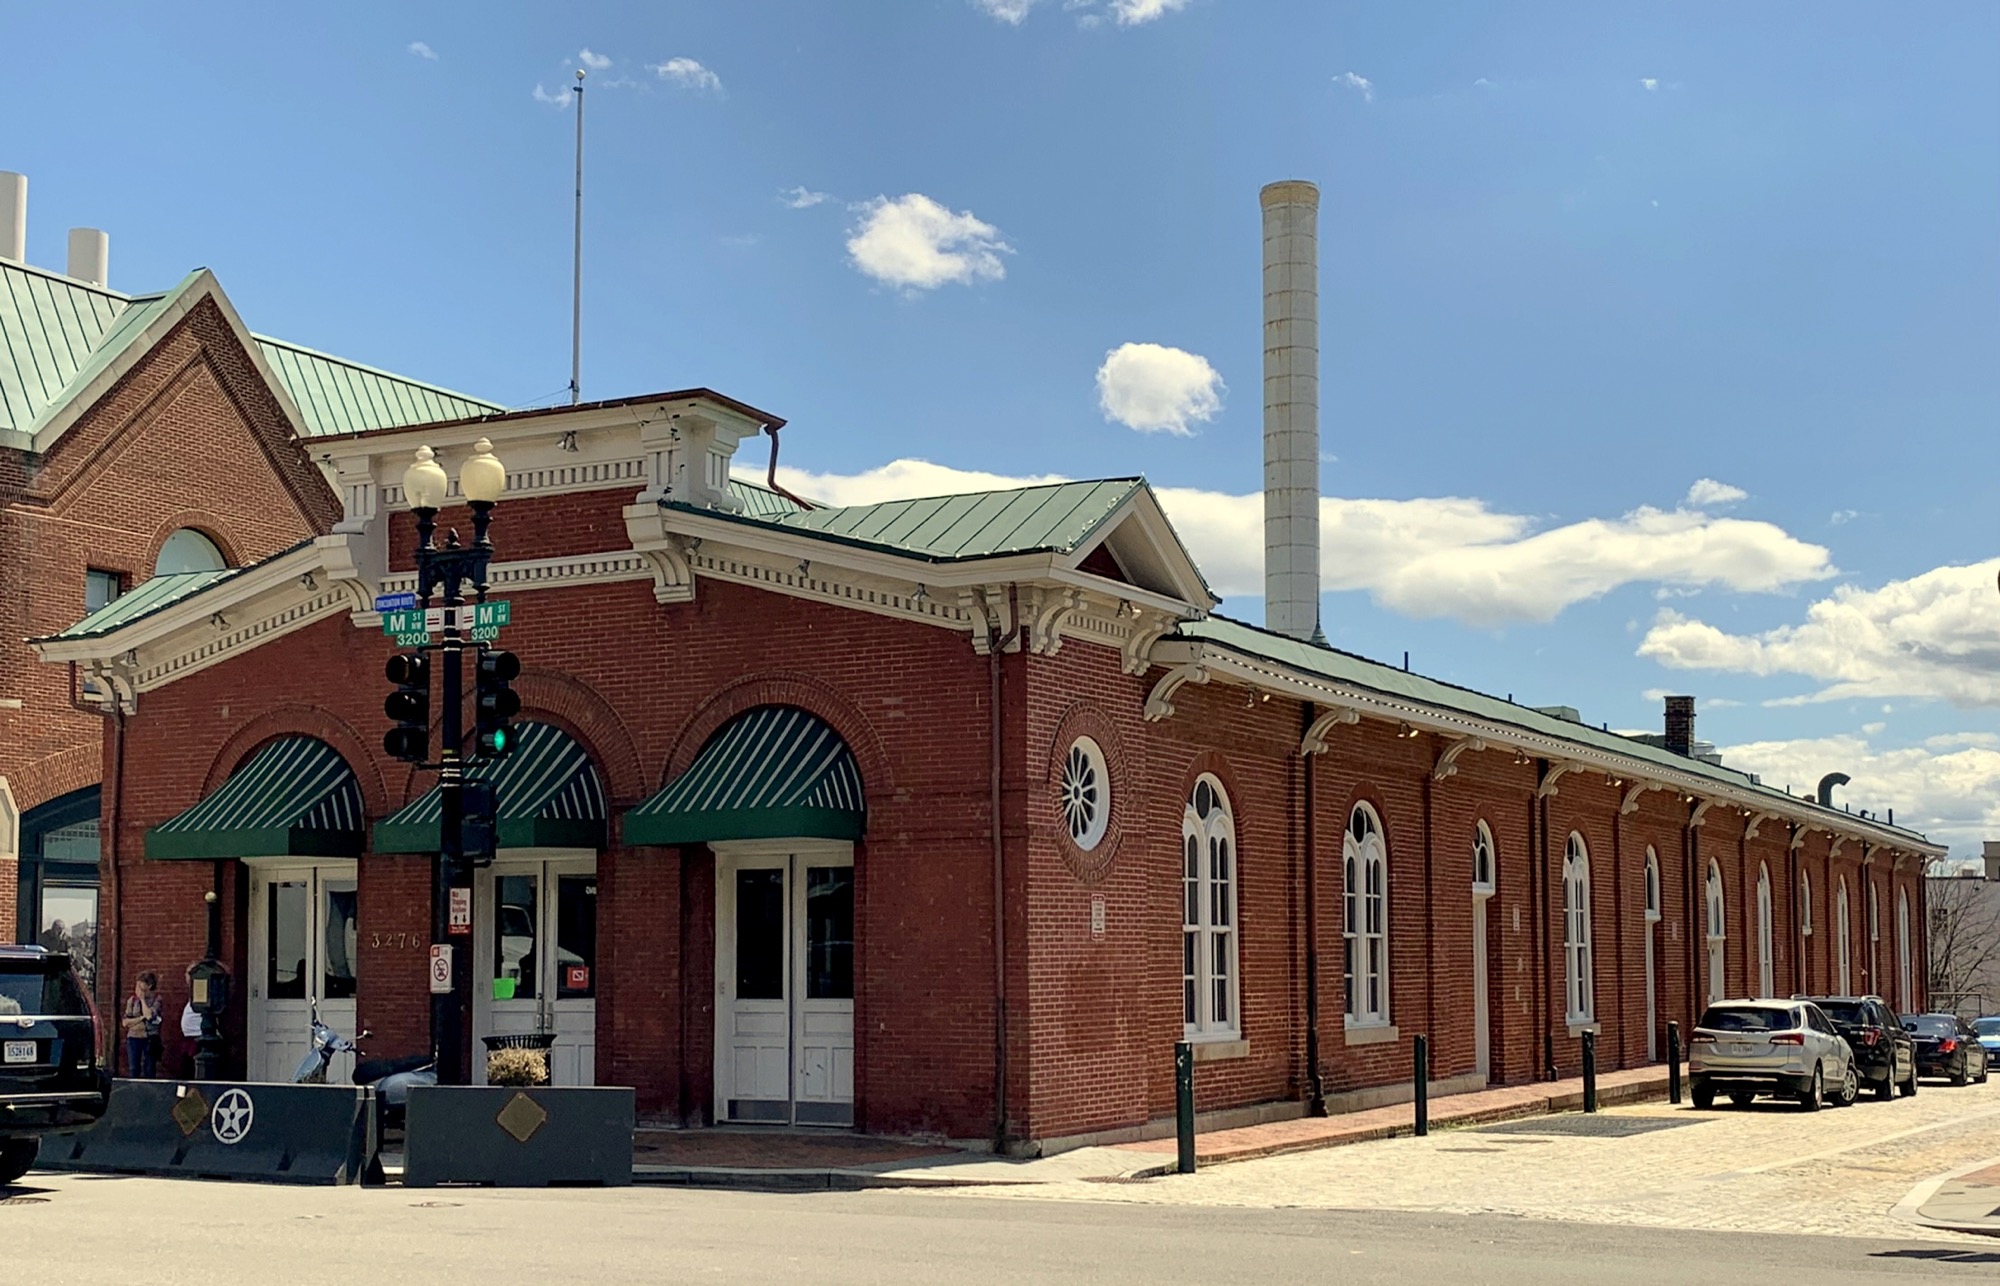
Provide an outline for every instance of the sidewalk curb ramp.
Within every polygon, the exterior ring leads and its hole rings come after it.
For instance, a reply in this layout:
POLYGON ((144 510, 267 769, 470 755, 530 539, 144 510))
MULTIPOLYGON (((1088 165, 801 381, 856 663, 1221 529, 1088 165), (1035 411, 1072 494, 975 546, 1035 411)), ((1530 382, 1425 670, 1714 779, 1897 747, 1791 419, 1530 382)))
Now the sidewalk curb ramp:
POLYGON ((36 1167, 49 1170, 306 1184, 352 1184, 380 1181, 374 1090, 363 1087, 253 1083, 122 1080, 114 1083, 105 1117, 88 1130, 44 1137, 36 1167))

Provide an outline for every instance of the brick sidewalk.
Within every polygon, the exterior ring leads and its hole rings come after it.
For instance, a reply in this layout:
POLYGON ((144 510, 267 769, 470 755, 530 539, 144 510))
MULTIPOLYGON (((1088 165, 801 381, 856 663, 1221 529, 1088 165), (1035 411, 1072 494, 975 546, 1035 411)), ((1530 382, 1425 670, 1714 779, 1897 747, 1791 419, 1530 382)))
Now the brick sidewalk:
MULTIPOLYGON (((1406 1103, 1321 1118, 1304 1118, 1196 1135, 1197 1162, 1204 1164, 1257 1158, 1412 1134, 1414 1105, 1406 1103)), ((1481 1123, 1581 1109, 1583 1096, 1580 1077, 1432 1098, 1428 1118, 1433 1129, 1481 1123)), ((1598 1077, 1599 1106, 1613 1106, 1666 1097, 1668 1069, 1657 1066, 1604 1073, 1598 1077)), ((1175 1154, 1176 1140, 1168 1138, 1117 1145, 1123 1149, 1152 1154, 1175 1154)))

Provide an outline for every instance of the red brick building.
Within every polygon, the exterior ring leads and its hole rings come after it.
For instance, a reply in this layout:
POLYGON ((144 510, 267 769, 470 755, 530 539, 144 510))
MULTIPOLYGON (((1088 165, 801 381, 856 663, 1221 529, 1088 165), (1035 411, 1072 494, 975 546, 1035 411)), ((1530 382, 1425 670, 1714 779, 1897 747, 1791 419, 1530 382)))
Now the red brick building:
MULTIPOLYGON (((211 273, 199 269, 165 292, 130 295, 103 286, 103 254, 65 275, 24 264, 12 222, 0 245, 0 941, 64 941, 75 948, 87 971, 94 964, 99 895, 99 796, 104 718, 71 668, 40 665, 26 639, 60 631, 87 613, 145 586, 158 572, 194 578, 259 561, 329 530, 341 511, 330 487, 301 444, 317 434, 416 422, 496 408, 249 332, 211 273)), ((0 177, 10 193, 18 175, 0 177)))
MULTIPOLYGON (((1657 1058, 1666 1021, 1691 1022, 1709 996, 1867 990, 1922 1005, 1923 861, 1943 851, 1914 833, 1769 788, 1696 753, 1692 701, 1672 698, 1663 737, 1632 739, 1336 651, 1318 641, 1316 190, 1294 182, 1265 190, 1267 611, 1282 633, 1227 620, 1143 480, 1121 479, 825 509, 730 476, 739 442, 782 427, 774 416, 701 388, 539 412, 434 414, 417 426, 352 423, 310 435, 339 509, 310 539, 232 570, 167 577, 35 643, 106 712, 103 799, 108 994, 147 967, 172 980, 205 949, 204 898, 214 894, 241 1003, 224 1024, 236 1073, 283 1077, 303 1048, 310 999, 384 1055, 428 1047, 431 873, 439 840, 432 778, 383 753, 386 638, 376 596, 414 589, 414 528, 401 483, 421 444, 454 474, 486 439, 510 471, 493 523, 492 595, 511 604, 502 642, 522 660, 523 738, 497 769, 499 858, 475 876, 471 920, 450 944, 472 971, 471 1035, 548 1034, 557 1081, 629 1084, 656 1120, 839 1126, 1033 1149, 1167 1130, 1176 1041, 1196 1047, 1199 1105, 1213 1125, 1407 1098, 1412 1038, 1427 1033, 1440 1092, 1575 1072, 1586 1030, 1610 1067, 1657 1058)), ((283 455, 243 453, 231 467, 281 469, 283 455)))
POLYGON ((1173 1043, 1197 1042, 1201 1108, 1237 1120, 1404 1096, 1414 1034, 1429 1033, 1441 1089, 1574 1072, 1586 1027, 1612 1067, 1655 1058, 1664 1021, 1690 1021, 1707 995, 1867 989, 1921 1001, 1922 860, 1940 851, 1915 834, 1804 800, 1693 756, 1691 712, 1658 747, 1223 618, 1143 481, 1122 480, 814 511, 727 474, 736 442, 780 423, 752 407, 698 391, 319 439, 343 507, 327 536, 131 611, 108 610, 37 646, 119 694, 106 752, 105 820, 121 978, 148 966, 170 977, 203 950, 203 893, 221 894, 226 950, 247 1004, 231 1021, 232 1056, 248 1076, 281 1075, 302 1043, 304 997, 330 997, 381 1053, 425 1047, 431 779, 382 754, 385 639, 373 596, 410 587, 413 536, 399 481, 420 441, 454 471, 483 437, 511 470, 495 519, 494 596, 509 601, 529 738, 502 771, 501 859, 480 877, 473 929, 474 1035, 540 1029, 557 1036, 557 1078, 635 1085, 645 1113, 690 1124, 729 1119, 831 1124, 1024 1146, 1156 1131, 1171 1114, 1173 1043), (1917 906, 1900 941, 1889 906, 1917 906))

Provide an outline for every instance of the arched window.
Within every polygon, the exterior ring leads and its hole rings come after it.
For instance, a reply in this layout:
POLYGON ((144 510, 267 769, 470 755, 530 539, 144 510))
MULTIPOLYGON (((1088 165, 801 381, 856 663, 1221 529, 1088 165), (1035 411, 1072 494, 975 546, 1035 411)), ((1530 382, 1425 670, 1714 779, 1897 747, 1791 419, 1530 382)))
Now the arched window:
POLYGON ((1354 806, 1343 844, 1345 969, 1345 1013, 1348 1026, 1385 1025, 1390 1021, 1386 940, 1387 900, 1386 848, 1380 823, 1373 809, 1365 803, 1354 806))
POLYGON ((1225 790, 1214 776, 1205 774, 1198 779, 1183 815, 1184 869, 1184 937, 1183 970, 1184 1024, 1187 1038, 1235 1036, 1239 1028, 1235 922, 1236 908, 1235 846, 1233 817, 1225 790))
POLYGON ((1759 997, 1770 997, 1775 993, 1773 926, 1773 901, 1769 871, 1767 864, 1760 864, 1757 894, 1758 956, 1759 966, 1759 997))
POLYGON ((1709 865, 1706 883, 1706 935, 1710 1001, 1722 1001, 1726 995, 1726 978, 1724 949, 1726 932, 1724 897, 1721 873, 1718 865, 1712 860, 1709 865))
POLYGON ((1851 923, 1850 906, 1846 879, 1843 875, 1839 881, 1835 906, 1836 958, 1836 991, 1841 995, 1853 995, 1851 981, 1850 927, 1851 923))
POLYGON ((1811 937, 1813 930, 1812 907, 1812 887, 1809 873, 1801 868, 1800 875, 1800 904, 1799 915, 1800 933, 1802 937, 1811 937))
POLYGON ((1581 836, 1573 832, 1568 838, 1564 867, 1565 936, 1564 940, 1567 989, 1567 1018, 1573 1024, 1592 1022, 1594 1015, 1594 983, 1591 938, 1590 870, 1587 849, 1581 836))
POLYGON ((1492 894, 1495 889, 1494 845, 1488 825, 1483 820, 1477 823, 1473 848, 1473 867, 1472 886, 1475 894, 1492 894))
POLYGON ((1655 850, 1649 845, 1647 849, 1644 883, 1644 917, 1646 922, 1651 923, 1659 921, 1662 915, 1659 867, 1655 850))
POLYGON ((1879 945, 1880 937, 1879 910, 1876 884, 1865 871, 1863 877, 1867 895, 1867 923, 1868 933, 1866 985, 1869 993, 1886 996, 1889 989, 1882 985, 1879 961, 1879 945))
POLYGON ((156 559, 154 574, 159 575, 222 570, 228 566, 219 548, 208 536, 192 528, 183 528, 173 532, 163 544, 156 559))
POLYGON ((1907 890, 1899 890, 1897 897, 1897 920, 1896 925, 1898 961, 1899 966, 1898 985, 1900 1008, 1902 1012, 1910 1012, 1915 1008, 1914 993, 1911 964, 1910 920, 1907 890))

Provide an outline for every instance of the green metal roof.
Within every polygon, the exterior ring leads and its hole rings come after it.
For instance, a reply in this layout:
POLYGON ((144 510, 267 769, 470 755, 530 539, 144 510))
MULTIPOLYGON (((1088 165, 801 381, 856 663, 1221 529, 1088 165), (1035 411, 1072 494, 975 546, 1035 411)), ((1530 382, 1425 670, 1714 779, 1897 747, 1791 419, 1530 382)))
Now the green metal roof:
POLYGON ((777 517, 774 524, 841 541, 939 562, 1038 552, 1070 553, 1086 542, 1131 495, 1145 485, 1142 479, 1127 478, 1052 484, 997 491, 788 512, 777 517))
POLYGON ((804 838, 859 839, 865 828, 865 804, 861 777, 851 752, 837 732, 810 713, 793 707, 767 706, 745 712, 712 736, 689 768, 661 791, 623 815, 623 843, 668 845, 754 838, 804 838))
MULTIPOLYGON (((32 435, 116 359, 159 316, 202 275, 198 269, 167 292, 129 296, 26 265, 0 260, 0 429, 32 435)), ((463 419, 502 412, 501 406, 264 336, 252 336, 274 375, 299 410, 299 435, 309 438, 437 421, 463 419)))
POLYGON ((201 590, 239 575, 245 569, 235 568, 160 575, 155 576, 54 636, 59 639, 85 638, 107 634, 133 621, 152 614, 201 590))
POLYGON ((309 438, 443 421, 466 419, 503 412, 502 406, 415 381, 258 334, 255 338, 278 380, 285 385, 304 422, 298 426, 301 436, 309 438))
POLYGON ((744 479, 732 477, 729 483, 730 492, 743 506, 743 512, 752 517, 763 519, 781 518, 801 512, 800 506, 769 488, 744 479))
MULTIPOLYGON (((497 842, 500 848, 557 847, 600 849, 605 840, 607 807, 598 775, 586 752, 565 732, 549 724, 529 722, 516 725, 520 740, 512 753, 482 775, 495 786, 499 814, 497 842)), ((435 788, 374 826, 374 853, 438 853, 443 799, 435 788)))
POLYGON ((149 830, 144 844, 147 859, 179 860, 282 856, 353 857, 361 852, 364 826, 363 801, 354 773, 339 753, 322 741, 304 736, 288 736, 266 745, 241 766, 216 791, 176 817, 149 830))
MULTIPOLYGON (((1238 653, 1274 662, 1299 672, 1418 704, 1520 729, 1724 783, 1736 788, 1765 794, 1792 807, 1817 806, 1811 799, 1765 785, 1742 771, 1685 756, 1631 738, 1325 646, 1302 641, 1218 616, 1180 623, 1174 637, 1212 643, 1238 653)), ((1870 817, 1869 824, 1891 829, 1870 817)))

